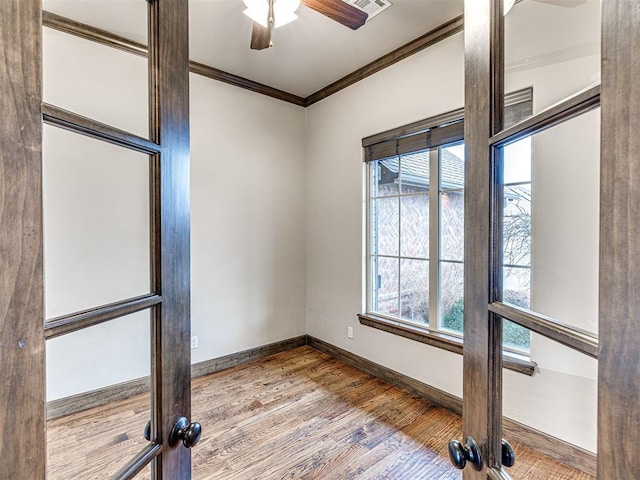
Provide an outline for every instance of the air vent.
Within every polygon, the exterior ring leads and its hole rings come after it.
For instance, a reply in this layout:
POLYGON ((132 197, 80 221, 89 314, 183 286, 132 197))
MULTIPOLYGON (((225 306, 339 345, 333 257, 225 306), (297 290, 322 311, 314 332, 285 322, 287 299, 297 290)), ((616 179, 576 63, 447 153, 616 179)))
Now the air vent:
POLYGON ((368 21, 392 5, 389 0, 343 0, 344 2, 349 4, 359 9, 368 14, 368 21))

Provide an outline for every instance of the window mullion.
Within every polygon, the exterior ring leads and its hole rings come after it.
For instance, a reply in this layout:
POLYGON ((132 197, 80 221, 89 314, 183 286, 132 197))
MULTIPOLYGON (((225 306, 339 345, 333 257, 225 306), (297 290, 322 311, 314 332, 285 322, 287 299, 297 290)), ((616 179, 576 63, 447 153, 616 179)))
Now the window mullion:
POLYGON ((398 262, 398 284, 397 288, 398 298, 398 317, 402 318, 402 293, 401 289, 402 281, 402 253, 401 249, 402 243, 402 197, 403 189, 402 184, 403 180, 402 169, 402 157, 398 155, 398 199, 397 197, 398 203, 397 207, 398 209, 398 244, 397 248, 398 262))
POLYGON ((431 329, 439 329, 440 325, 440 263, 439 259, 440 255, 440 184, 439 161, 439 148, 430 149, 429 156, 429 252, 429 325, 431 329))
POLYGON ((364 189, 366 196, 366 205, 365 212, 366 216, 365 225, 365 258, 366 264, 364 269, 366 274, 365 287, 366 288, 364 301, 366 311, 371 311, 377 303, 375 300, 378 291, 374 292, 373 273, 378 269, 374 269, 373 260, 373 251, 372 244, 375 238, 372 217, 373 204, 374 204, 371 186, 372 184, 372 169, 375 168, 375 162, 370 163, 365 163, 365 172, 366 184, 364 189))

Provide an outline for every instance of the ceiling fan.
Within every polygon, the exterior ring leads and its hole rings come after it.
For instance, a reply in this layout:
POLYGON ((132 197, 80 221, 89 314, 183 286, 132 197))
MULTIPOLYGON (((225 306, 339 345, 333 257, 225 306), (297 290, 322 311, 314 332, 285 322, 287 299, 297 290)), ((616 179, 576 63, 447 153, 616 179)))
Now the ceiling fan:
POLYGON ((273 28, 289 22, 298 17, 294 13, 300 3, 354 30, 360 28, 366 21, 368 17, 367 13, 341 0, 243 0, 248 9, 244 12, 253 19, 253 24, 251 42, 251 49, 260 50, 272 47, 271 36, 273 28))

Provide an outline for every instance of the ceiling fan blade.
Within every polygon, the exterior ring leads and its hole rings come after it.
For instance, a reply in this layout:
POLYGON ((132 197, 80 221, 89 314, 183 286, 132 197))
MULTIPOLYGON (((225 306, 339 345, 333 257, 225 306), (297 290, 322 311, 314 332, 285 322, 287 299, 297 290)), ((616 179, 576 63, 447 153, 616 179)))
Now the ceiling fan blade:
POLYGON ((274 15, 274 0, 268 0, 269 5, 267 19, 267 27, 264 27, 260 24, 254 21, 252 29, 251 49, 260 50, 268 48, 272 46, 271 37, 275 22, 274 15))
POLYGON ((533 0, 542 3, 548 4, 562 7, 572 8, 580 5, 586 3, 587 0, 533 0))
POLYGON ((340 0, 302 0, 302 4, 354 30, 360 28, 367 21, 368 14, 340 0))
POLYGON ((271 46, 271 28, 265 27, 254 21, 253 23, 251 41, 250 48, 256 50, 260 50, 268 48, 271 46))

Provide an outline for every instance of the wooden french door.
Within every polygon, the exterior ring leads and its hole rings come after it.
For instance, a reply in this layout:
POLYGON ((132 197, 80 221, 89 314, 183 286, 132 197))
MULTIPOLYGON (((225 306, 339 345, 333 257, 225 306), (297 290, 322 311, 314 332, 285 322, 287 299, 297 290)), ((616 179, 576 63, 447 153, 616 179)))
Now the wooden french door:
POLYGON ((201 426, 190 421, 190 292, 188 24, 188 0, 148 0, 149 50, 149 138, 144 138, 42 102, 42 16, 40 0, 1 0, 0 5, 0 184, 0 401, 2 437, 0 443, 0 477, 16 479, 44 479, 46 475, 45 366, 46 340, 75 332, 140 311, 149 310, 151 314, 151 415, 147 445, 121 468, 114 478, 131 479, 150 463, 155 479, 188 479, 191 475, 190 447, 198 442, 201 426), (150 286, 148 294, 77 312, 48 321, 44 312, 42 152, 43 120, 48 125, 148 155, 150 176, 150 286))
POLYGON ((504 66, 504 31, 503 0, 465 0, 465 138, 467 158, 465 220, 465 288, 463 438, 450 444, 453 459, 464 468, 464 480, 510 479, 507 467, 512 459, 502 441, 502 322, 507 319, 598 361, 598 425, 597 478, 615 480, 640 478, 640 467, 634 450, 640 439, 640 369, 640 321, 640 209, 640 136, 636 133, 640 117, 640 0, 602 0, 602 21, 601 84, 584 90, 512 127, 503 130, 504 66), (597 107, 601 109, 599 292, 598 335, 588 333, 531 311, 516 308, 503 302, 501 217, 502 187, 502 147, 511 142, 560 125, 597 107))

